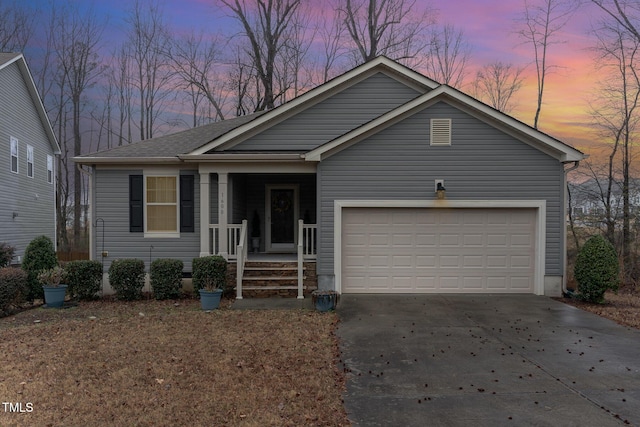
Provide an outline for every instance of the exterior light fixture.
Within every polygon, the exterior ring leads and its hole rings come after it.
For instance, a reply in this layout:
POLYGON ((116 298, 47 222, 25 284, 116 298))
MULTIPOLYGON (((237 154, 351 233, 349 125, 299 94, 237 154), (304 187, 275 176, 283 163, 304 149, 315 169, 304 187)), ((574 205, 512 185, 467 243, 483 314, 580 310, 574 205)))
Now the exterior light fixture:
POLYGON ((446 190, 443 184, 443 182, 437 182, 436 192, 437 200, 444 200, 446 197, 446 190))

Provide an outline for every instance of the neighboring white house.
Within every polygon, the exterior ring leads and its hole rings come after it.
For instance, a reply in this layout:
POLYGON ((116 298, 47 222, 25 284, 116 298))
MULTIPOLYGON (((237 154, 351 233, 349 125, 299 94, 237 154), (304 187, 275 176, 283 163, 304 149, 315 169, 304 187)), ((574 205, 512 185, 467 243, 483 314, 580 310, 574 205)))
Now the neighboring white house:
POLYGON ((56 233, 55 187, 57 157, 60 153, 60 149, 23 54, 11 53, 0 53, 0 159, 0 191, 2 198, 0 205, 0 242, 5 242, 16 248, 13 263, 20 263, 27 245, 35 237, 42 235, 50 237, 55 245, 56 233))

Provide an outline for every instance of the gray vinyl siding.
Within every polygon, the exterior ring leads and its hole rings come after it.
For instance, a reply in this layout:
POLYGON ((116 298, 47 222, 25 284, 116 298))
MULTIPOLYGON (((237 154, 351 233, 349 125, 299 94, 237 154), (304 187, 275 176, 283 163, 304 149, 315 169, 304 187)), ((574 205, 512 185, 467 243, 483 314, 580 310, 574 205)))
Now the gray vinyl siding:
POLYGON ((564 226, 561 202, 563 193, 563 167, 561 163, 536 149, 505 134, 477 119, 447 104, 440 102, 322 161, 318 168, 321 237, 318 264, 318 274, 332 275, 334 266, 333 258, 334 200, 376 199, 387 200, 434 200, 434 179, 444 179, 448 200, 547 200, 546 235, 546 275, 561 275, 563 271, 561 250, 564 226), (452 146, 429 146, 430 119, 435 117, 452 118, 452 146))
POLYGON ((0 157, 0 191, 2 198, 0 205, 0 242, 8 243, 16 248, 14 263, 18 256, 22 258, 27 245, 34 238, 40 235, 47 235, 55 244, 55 185, 47 182, 47 155, 53 156, 53 149, 17 64, 14 63, 0 70, 0 157), (18 138, 19 162, 17 174, 11 172, 10 161, 10 137, 18 138), (34 147, 34 178, 27 177, 27 145, 34 147))
POLYGON ((372 76, 313 106, 253 137, 235 146, 232 150, 284 150, 305 151, 310 150, 339 136, 420 95, 417 91, 394 79, 382 73, 377 73, 372 76))
POLYGON ((136 258, 144 260, 147 272, 149 268, 149 262, 159 258, 169 258, 180 259, 184 264, 184 272, 191 272, 192 259, 198 257, 200 252, 200 219, 199 174, 195 171, 182 170, 180 174, 195 174, 195 199, 194 203, 195 217, 195 233, 181 233, 180 238, 145 238, 143 233, 133 233, 129 231, 129 175, 136 174, 143 174, 143 170, 118 170, 96 169, 95 174, 95 218, 101 218, 94 230, 96 259, 101 260, 100 255, 103 250, 108 252, 108 256, 103 260, 106 273, 113 260, 124 258, 136 258), (104 235, 102 228, 104 223, 104 235))

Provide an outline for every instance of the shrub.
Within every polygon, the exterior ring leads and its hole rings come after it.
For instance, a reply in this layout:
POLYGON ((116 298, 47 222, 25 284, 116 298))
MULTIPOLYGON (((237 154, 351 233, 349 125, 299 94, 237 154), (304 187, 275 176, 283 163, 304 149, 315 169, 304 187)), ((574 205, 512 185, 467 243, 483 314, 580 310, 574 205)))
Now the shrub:
POLYGON ((157 259, 152 262, 150 269, 150 282, 154 295, 155 299, 170 299, 179 297, 182 284, 182 272, 184 265, 182 261, 175 259, 157 259))
POLYGON ((41 284, 38 279, 38 274, 42 271, 52 269, 58 265, 56 254, 52 241, 49 237, 42 235, 33 239, 26 248, 22 265, 22 269, 27 272, 28 291, 26 296, 27 300, 32 301, 37 298, 43 299, 43 290, 41 284))
POLYGON ((127 300, 136 300, 141 298, 144 285, 145 268, 144 261, 137 259, 119 259, 112 262, 108 272, 110 283, 115 292, 118 299, 127 300))
POLYGON ((227 262, 223 256, 207 256, 193 259, 192 270, 193 268, 192 275, 194 291, 198 294, 198 291, 203 288, 207 288, 224 289, 226 282, 226 278, 227 262))
POLYGON ((12 260, 15 252, 15 248, 7 243, 2 242, 0 245, 0 268, 6 267, 10 266, 12 260))
POLYGON ((20 303, 26 295, 27 291, 27 273, 19 268, 5 267, 0 269, 0 310, 5 311, 12 305, 20 303))
POLYGON ((574 275, 578 285, 578 292, 577 297, 584 301, 595 303, 602 303, 604 300, 604 294, 608 289, 617 290, 619 281, 619 264, 616 252, 612 245, 603 236, 595 236, 588 239, 578 254, 574 270, 574 275))
POLYGON ((68 286, 67 291, 70 296, 81 300, 90 300, 95 298, 100 289, 102 280, 103 268, 100 262, 93 260, 80 260, 68 262, 65 266, 66 276, 66 281, 68 286))

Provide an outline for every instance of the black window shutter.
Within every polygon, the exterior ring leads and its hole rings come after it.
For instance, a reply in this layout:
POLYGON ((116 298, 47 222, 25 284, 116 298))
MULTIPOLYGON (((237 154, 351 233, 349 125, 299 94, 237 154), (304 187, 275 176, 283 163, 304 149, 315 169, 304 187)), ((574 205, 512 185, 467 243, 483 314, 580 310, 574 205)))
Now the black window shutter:
POLYGON ((130 232, 144 232, 143 184, 143 175, 129 175, 129 210, 130 232))
POLYGON ((180 232, 195 232, 194 207, 194 175, 180 175, 180 232))

